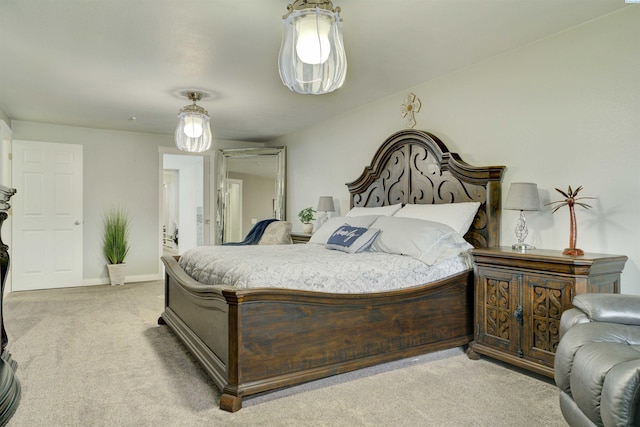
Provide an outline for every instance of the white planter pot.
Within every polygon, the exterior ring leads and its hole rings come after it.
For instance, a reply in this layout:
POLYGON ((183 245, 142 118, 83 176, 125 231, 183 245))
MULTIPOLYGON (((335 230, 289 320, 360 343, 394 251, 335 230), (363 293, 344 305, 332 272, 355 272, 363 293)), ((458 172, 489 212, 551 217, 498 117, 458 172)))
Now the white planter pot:
POLYGON ((125 282, 125 278, 126 264, 122 263, 123 264, 109 264, 107 265, 109 273, 110 280, 111 286, 119 285, 123 285, 125 282))
POLYGON ((311 234, 313 230, 313 223, 303 223, 303 232, 306 233, 311 234))

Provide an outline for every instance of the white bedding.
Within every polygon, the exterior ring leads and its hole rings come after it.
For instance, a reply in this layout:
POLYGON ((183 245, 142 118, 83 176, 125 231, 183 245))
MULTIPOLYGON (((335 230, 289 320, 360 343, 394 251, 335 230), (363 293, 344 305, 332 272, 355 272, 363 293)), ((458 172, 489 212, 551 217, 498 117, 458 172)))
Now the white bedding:
POLYGON ((411 257, 407 256, 377 252, 365 252, 352 254, 326 249, 324 245, 306 244, 307 245, 239 246, 219 246, 199 247, 186 252, 180 259, 180 265, 187 274, 199 282, 212 285, 228 285, 240 288, 268 287, 273 288, 301 289, 313 291, 333 293, 366 293, 387 291, 415 286, 438 280, 471 269, 473 265, 467 252, 433 266, 428 265, 411 257))

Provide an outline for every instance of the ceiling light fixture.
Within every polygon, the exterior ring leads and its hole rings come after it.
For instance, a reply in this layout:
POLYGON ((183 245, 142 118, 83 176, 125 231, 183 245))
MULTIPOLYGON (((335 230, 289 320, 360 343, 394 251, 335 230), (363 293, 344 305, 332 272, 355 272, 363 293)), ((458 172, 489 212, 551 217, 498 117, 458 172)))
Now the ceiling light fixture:
POLYGON ((283 16, 284 29, 282 43, 279 56, 279 70, 282 81, 291 91, 302 94, 323 94, 333 92, 342 86, 346 77, 347 63, 342 37, 342 19, 340 15, 341 7, 334 7, 330 0, 295 0, 293 4, 287 5, 288 13, 283 16))
POLYGON ((211 147, 212 139, 212 135, 210 127, 210 118, 207 111, 203 108, 197 105, 196 102, 202 99, 202 93, 198 92, 185 92, 184 95, 194 102, 193 104, 183 107, 178 114, 179 122, 175 132, 175 143, 178 148, 183 151, 197 153, 206 151, 211 147))

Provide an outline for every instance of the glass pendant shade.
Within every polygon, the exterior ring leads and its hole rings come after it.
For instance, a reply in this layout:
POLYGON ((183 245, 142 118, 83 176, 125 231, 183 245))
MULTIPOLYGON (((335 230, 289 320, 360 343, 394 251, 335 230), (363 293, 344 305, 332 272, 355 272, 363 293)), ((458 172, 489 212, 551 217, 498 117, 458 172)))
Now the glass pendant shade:
POLYGON ((192 115, 186 115, 184 119, 184 132, 188 137, 193 138, 198 138, 202 135, 203 131, 203 121, 204 121, 202 117, 198 115, 190 114, 192 115))
POLYGON ((210 119, 206 110, 201 107, 196 105, 195 101, 201 97, 194 98, 189 94, 194 103, 181 109, 178 115, 179 120, 175 133, 175 143, 178 148, 183 151, 197 153, 206 151, 211 147, 212 139, 212 135, 210 127, 210 119))
POLYGON ((282 43, 279 56, 279 70, 282 81, 291 91, 302 94, 323 94, 332 92, 341 87, 345 81, 347 66, 347 62, 343 44, 340 11, 339 7, 334 9, 330 1, 303 1, 299 0, 289 7, 290 13, 283 18, 284 27, 282 43))

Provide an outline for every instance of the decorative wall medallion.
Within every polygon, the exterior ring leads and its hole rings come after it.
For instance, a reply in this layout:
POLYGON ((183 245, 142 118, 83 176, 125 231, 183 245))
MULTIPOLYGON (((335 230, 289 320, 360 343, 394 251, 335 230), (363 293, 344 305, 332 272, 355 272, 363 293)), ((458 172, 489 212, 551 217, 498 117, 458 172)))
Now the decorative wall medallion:
POLYGON ((401 116, 407 119, 406 124, 407 127, 412 128, 416 125, 415 113, 419 112, 421 107, 421 103, 414 93, 409 93, 405 99, 405 103, 401 105, 401 116))

